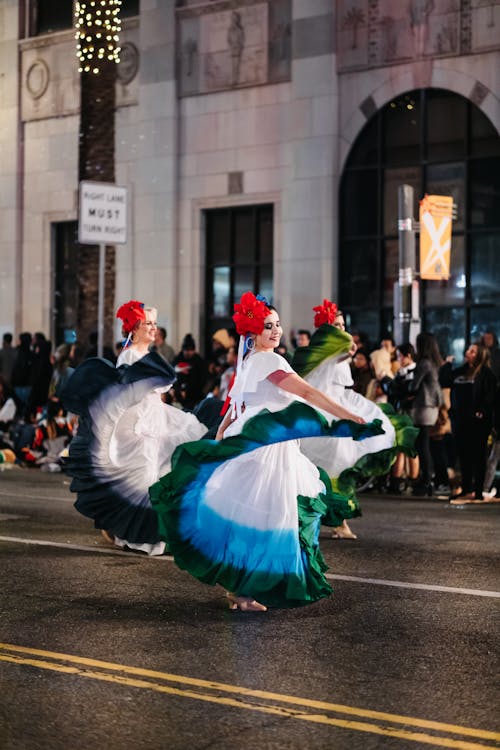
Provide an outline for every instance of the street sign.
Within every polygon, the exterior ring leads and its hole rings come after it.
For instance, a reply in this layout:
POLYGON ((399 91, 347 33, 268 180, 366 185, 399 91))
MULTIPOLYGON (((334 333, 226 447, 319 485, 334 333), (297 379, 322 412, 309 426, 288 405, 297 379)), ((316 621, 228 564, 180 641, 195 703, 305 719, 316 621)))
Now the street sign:
POLYGON ((101 182, 81 181, 80 186, 80 206, 78 228, 78 240, 80 244, 106 245, 125 244, 127 240, 127 188, 108 183, 101 182))
POLYGON ((86 181, 80 181, 80 206, 78 228, 78 240, 80 244, 86 244, 99 245, 98 309, 98 356, 102 356, 103 352, 104 330, 104 302, 106 245, 126 244, 127 238, 127 189, 110 183, 86 181))
POLYGON ((448 280, 450 273, 450 257, 452 228, 453 196, 427 195, 420 202, 420 275, 422 279, 433 280, 448 280))

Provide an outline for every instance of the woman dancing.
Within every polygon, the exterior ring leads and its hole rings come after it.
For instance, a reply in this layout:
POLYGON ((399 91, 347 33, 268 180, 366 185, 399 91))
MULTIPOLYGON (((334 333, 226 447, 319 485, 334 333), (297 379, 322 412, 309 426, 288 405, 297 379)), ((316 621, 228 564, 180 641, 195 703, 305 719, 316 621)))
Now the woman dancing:
POLYGON ((329 479, 300 452, 298 438, 316 435, 362 438, 381 433, 380 424, 365 424, 364 420, 338 404, 299 377, 284 358, 274 352, 282 335, 278 312, 248 291, 235 306, 234 322, 240 337, 239 363, 231 393, 231 406, 219 428, 216 441, 203 440, 179 447, 172 458, 172 472, 149 489, 153 506, 158 511, 160 531, 178 565, 206 584, 220 584, 226 589, 231 609, 247 611, 265 611, 268 605, 289 606, 310 603, 330 594, 331 589, 324 576, 325 566, 318 544, 320 522, 329 500, 329 479), (330 423, 312 406, 321 409, 338 420, 330 423), (243 359, 243 340, 248 351, 243 359))
POLYGON ((376 419, 381 420, 384 433, 361 442, 353 440, 301 440, 301 449, 313 463, 322 467, 328 474, 336 491, 335 502, 329 505, 330 514, 322 521, 333 527, 333 537, 355 539, 356 535, 351 530, 346 520, 361 515, 359 504, 355 491, 356 479, 385 474, 389 471, 397 453, 401 451, 412 453, 412 447, 417 433, 408 417, 397 415, 391 407, 374 403, 352 389, 353 380, 349 363, 356 349, 351 336, 346 332, 344 316, 334 303, 325 299, 322 305, 313 308, 315 314, 314 323, 316 330, 308 346, 297 348, 291 365, 306 381, 320 390, 345 408, 354 412, 368 421, 376 419))
POLYGON ((132 299, 118 309, 117 316, 122 322, 127 341, 117 361, 116 370, 107 360, 94 358, 85 361, 75 370, 63 394, 64 406, 79 415, 78 433, 70 445, 69 456, 65 463, 65 471, 72 477, 71 490, 77 493, 76 509, 85 516, 92 518, 107 540, 121 547, 125 546, 154 555, 162 554, 166 546, 159 536, 157 518, 149 500, 148 489, 160 476, 170 470, 170 459, 175 448, 182 442, 199 439, 207 430, 193 415, 163 403, 160 395, 169 389, 175 380, 175 371, 161 356, 149 350, 156 334, 156 310, 132 299))

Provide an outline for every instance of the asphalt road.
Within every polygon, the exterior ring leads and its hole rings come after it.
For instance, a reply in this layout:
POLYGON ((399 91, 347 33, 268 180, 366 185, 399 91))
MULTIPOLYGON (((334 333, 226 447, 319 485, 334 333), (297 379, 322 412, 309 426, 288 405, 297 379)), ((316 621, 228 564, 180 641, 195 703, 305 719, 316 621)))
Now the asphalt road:
POLYGON ((154 558, 113 549, 101 539, 88 520, 75 513, 65 476, 15 468, 0 473, 0 750, 116 749, 215 750, 258 748, 262 750, 356 750, 446 747, 464 750, 499 747, 498 706, 499 523, 500 505, 451 507, 444 501, 363 496, 363 517, 352 522, 358 541, 333 540, 325 528, 321 540, 334 591, 331 598, 307 607, 250 614, 228 611, 222 590, 202 585, 177 568, 169 557, 154 558))

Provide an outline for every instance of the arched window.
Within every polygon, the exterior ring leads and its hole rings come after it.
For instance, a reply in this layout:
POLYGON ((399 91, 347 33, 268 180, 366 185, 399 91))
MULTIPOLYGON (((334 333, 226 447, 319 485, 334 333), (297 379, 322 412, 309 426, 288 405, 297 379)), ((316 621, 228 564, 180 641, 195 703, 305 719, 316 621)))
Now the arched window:
POLYGON ((465 98, 445 90, 427 89, 409 92, 391 101, 368 122, 354 144, 346 164, 340 189, 340 303, 348 314, 350 327, 365 331, 375 344, 384 331, 392 331, 393 305, 393 285, 398 273, 397 193, 399 184, 413 185, 415 197, 414 216, 418 221, 418 202, 425 193, 452 195, 459 214, 453 225, 450 280, 446 281, 425 281, 421 283, 421 306, 422 328, 433 332, 438 338, 443 354, 453 354, 461 359, 465 342, 477 338, 484 329, 493 329, 500 335, 500 139, 496 130, 479 108, 465 98))

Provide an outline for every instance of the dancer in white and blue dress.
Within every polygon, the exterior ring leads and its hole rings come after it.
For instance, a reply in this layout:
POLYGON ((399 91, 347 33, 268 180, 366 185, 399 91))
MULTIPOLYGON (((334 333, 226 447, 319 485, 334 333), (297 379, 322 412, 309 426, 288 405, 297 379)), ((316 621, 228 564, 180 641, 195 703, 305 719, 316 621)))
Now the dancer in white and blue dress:
POLYGON ((380 424, 369 424, 303 381, 282 357, 274 353, 282 334, 278 313, 248 291, 242 297, 233 317, 238 333, 245 337, 249 351, 242 363, 240 355, 235 381, 230 393, 231 406, 217 433, 218 441, 202 440, 178 447, 172 460, 172 472, 150 488, 151 501, 159 516, 160 531, 177 564, 203 582, 221 585, 227 590, 231 609, 264 611, 268 605, 289 606, 310 603, 330 594, 331 589, 324 576, 325 566, 319 547, 320 519, 325 512, 329 493, 329 479, 300 452, 298 439, 305 436, 331 435, 361 439, 381 432, 380 424), (330 420, 325 419, 313 406, 330 413, 330 420))
POLYGON ((70 489, 78 494, 75 506, 80 513, 93 519, 97 528, 103 530, 104 536, 118 546, 144 551, 152 555, 162 554, 166 546, 159 536, 157 517, 150 503, 148 489, 159 477, 170 470, 170 461, 175 448, 182 442, 199 439, 207 430, 193 415, 163 403, 160 395, 169 389, 175 380, 175 371, 159 354, 148 352, 156 331, 156 310, 132 299, 119 309, 117 315, 123 322, 123 329, 131 345, 124 348, 118 359, 116 369, 106 360, 95 358, 87 360, 78 367, 69 381, 63 397, 66 407, 80 415, 78 433, 71 443, 65 470, 73 479, 70 489))
POLYGON ((381 420, 384 433, 362 441, 349 440, 305 439, 301 441, 301 449, 310 460, 324 469, 329 475, 336 493, 336 500, 330 507, 330 515, 324 520, 333 527, 333 537, 355 539, 356 535, 351 531, 346 519, 360 516, 359 502, 355 493, 355 479, 388 473, 398 451, 414 455, 414 444, 417 432, 408 416, 396 414, 390 406, 376 404, 352 389, 353 381, 350 366, 350 360, 356 349, 351 336, 346 331, 344 316, 335 303, 325 299, 322 305, 315 306, 315 331, 308 346, 297 348, 291 365, 306 381, 326 394, 344 407, 363 417, 367 422, 376 419, 381 420))

